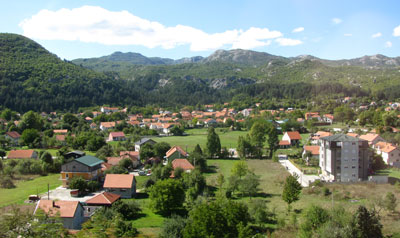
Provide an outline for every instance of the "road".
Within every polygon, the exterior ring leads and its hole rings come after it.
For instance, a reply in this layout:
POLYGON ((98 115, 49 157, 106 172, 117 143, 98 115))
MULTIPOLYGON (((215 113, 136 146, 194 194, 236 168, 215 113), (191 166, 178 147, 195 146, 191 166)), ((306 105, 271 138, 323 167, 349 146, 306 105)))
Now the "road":
POLYGON ((315 180, 319 180, 320 178, 319 176, 315 175, 305 175, 294 165, 288 160, 286 159, 281 159, 278 161, 282 164, 281 165, 285 167, 290 174, 299 176, 298 177, 298 182, 304 187, 308 187, 310 183, 314 182, 315 180))

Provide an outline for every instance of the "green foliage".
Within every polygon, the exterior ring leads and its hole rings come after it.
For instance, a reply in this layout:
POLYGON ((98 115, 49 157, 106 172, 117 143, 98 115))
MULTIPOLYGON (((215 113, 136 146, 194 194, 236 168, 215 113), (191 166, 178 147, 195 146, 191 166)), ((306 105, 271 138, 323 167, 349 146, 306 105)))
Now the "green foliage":
POLYGON ((198 143, 195 147, 195 149, 193 151, 194 154, 198 154, 203 155, 203 152, 199 144, 198 143))
POLYGON ((35 129, 39 131, 41 130, 43 125, 43 121, 39 114, 33 111, 29 111, 22 116, 20 124, 18 126, 21 130, 22 131, 26 129, 35 129))
POLYGON ((169 218, 164 220, 164 223, 161 232, 162 233, 158 236, 161 238, 183 238, 183 231, 186 225, 186 219, 180 216, 174 215, 174 214, 169 218))
POLYGON ((291 175, 290 175, 286 178, 282 194, 282 198, 288 205, 288 211, 290 211, 290 204, 296 201, 300 199, 299 198, 302 188, 300 184, 297 180, 296 178, 291 175))
POLYGON ((175 125, 174 127, 173 125, 173 129, 172 127, 170 131, 174 136, 182 136, 184 132, 184 128, 183 128, 179 126, 175 125))
POLYGON ((39 139, 40 139, 40 135, 38 131, 37 130, 32 128, 33 129, 25 129, 22 134, 21 137, 22 142, 30 147, 34 147, 36 146, 39 139))
POLYGON ((273 217, 274 215, 269 212, 268 212, 266 204, 266 201, 265 201, 261 199, 254 199, 256 200, 251 200, 248 204, 249 209, 249 213, 253 222, 257 224, 261 227, 263 227, 263 223, 264 224, 268 222, 273 221, 273 217))
POLYGON ((388 192, 385 197, 383 201, 385 209, 393 213, 395 211, 397 204, 397 200, 395 196, 392 192, 388 192))
POLYGON ((140 159, 143 161, 145 161, 150 158, 154 156, 155 154, 153 148, 153 146, 152 145, 147 143, 142 146, 141 146, 140 150, 139 154, 140 152, 140 159))
POLYGON ((52 155, 48 152, 47 151, 43 153, 40 158, 43 162, 48 164, 51 165, 53 164, 53 160, 52 155))
POLYGON ((233 176, 235 176, 240 178, 240 179, 248 173, 248 166, 246 162, 246 161, 241 160, 236 162, 235 162, 231 170, 232 177, 233 176))
POLYGON ((305 221, 301 224, 299 232, 299 237, 304 238, 312 237, 315 232, 325 223, 329 220, 330 217, 327 211, 320 207, 319 206, 311 205, 306 211, 305 215, 304 216, 305 221))
POLYGON ((221 145, 219 136, 216 133, 214 127, 210 127, 208 130, 207 141, 206 146, 208 155, 212 158, 217 157, 218 157, 221 151, 221 145))
POLYGON ((183 185, 181 181, 172 179, 166 179, 164 180, 160 180, 155 183, 149 190, 150 206, 154 212, 164 215, 170 215, 174 211, 181 209, 185 199, 185 195, 183 185))
POLYGON ((159 142, 153 145, 153 147, 154 155, 160 158, 163 158, 166 154, 166 152, 172 147, 166 142, 159 142))
POLYGON ((190 238, 194 237, 198 238, 203 237, 238 237, 239 231, 246 227, 248 222, 250 221, 250 217, 248 213, 247 208, 244 204, 227 200, 219 200, 207 203, 203 203, 195 207, 190 211, 188 220, 184 232, 184 237, 190 238), (242 227, 238 229, 240 223, 242 227))
POLYGON ((369 211, 366 207, 362 206, 360 206, 357 210, 357 211, 353 218, 353 222, 354 226, 353 227, 354 231, 353 233, 357 234, 357 237, 364 238, 372 237, 377 238, 381 238, 383 237, 382 230, 382 226, 379 220, 379 218, 377 214, 373 211, 369 211))
POLYGON ((85 193, 86 190, 88 186, 87 182, 84 178, 77 176, 75 176, 69 180, 69 188, 72 189, 78 189, 80 193, 85 193))
POLYGON ((254 173, 249 171, 240 182, 238 188, 242 195, 255 196, 259 190, 260 180, 260 176, 259 176, 254 173))
POLYGON ((191 164, 195 166, 195 168, 199 168, 201 172, 206 172, 207 168, 207 161, 206 156, 197 152, 194 152, 189 155, 188 160, 191 164))
POLYGON ((13 181, 11 177, 10 176, 6 176, 2 175, 1 177, 0 175, 0 186, 1 188, 10 189, 17 187, 15 186, 13 181))

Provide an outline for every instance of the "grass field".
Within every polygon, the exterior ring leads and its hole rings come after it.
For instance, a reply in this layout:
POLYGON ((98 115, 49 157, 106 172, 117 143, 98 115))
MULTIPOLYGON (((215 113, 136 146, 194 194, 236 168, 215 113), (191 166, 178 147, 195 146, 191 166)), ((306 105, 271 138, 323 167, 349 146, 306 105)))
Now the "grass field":
MULTIPOLYGON (((172 146, 177 145, 186 150, 186 147, 189 152, 193 150, 198 143, 202 148, 205 148, 207 140, 207 128, 201 129, 190 129, 185 131, 189 136, 179 136, 161 137, 157 137, 151 138, 158 142, 167 142, 172 146)), ((222 147, 232 148, 236 148, 239 135, 244 136, 249 132, 245 131, 233 131, 225 130, 221 131, 221 128, 217 128, 215 132, 219 135, 222 147)))
POLYGON ((21 181, 16 183, 16 188, 10 189, 0 189, 0 207, 7 206, 15 203, 18 204, 22 204, 26 199, 27 201, 28 196, 34 194, 43 193, 47 191, 47 185, 49 184, 51 190, 61 185, 61 180, 59 180, 60 174, 50 174, 52 175, 38 177, 32 180, 26 181, 21 181))

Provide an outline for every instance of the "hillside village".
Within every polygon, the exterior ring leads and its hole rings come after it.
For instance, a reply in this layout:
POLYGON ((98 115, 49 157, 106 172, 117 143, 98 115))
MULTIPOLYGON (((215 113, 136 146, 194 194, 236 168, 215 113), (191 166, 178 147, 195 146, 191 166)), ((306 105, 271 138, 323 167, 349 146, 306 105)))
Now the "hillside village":
MULTIPOLYGON (((85 110, 77 114, 56 112, 38 113, 32 111, 22 114, 6 109, 1 112, 1 186, 3 191, 19 187, 18 181, 29 175, 49 176, 56 173, 59 187, 21 198, 26 202, 36 204, 29 210, 33 214, 43 213, 50 217, 59 217, 63 227, 68 230, 70 235, 90 235, 98 217, 110 208, 121 207, 139 215, 147 205, 155 213, 165 216, 186 209, 193 209, 196 199, 217 199, 221 196, 228 198, 258 197, 261 174, 249 169, 247 164, 275 163, 300 185, 311 194, 319 187, 324 188, 325 197, 335 192, 329 189, 330 184, 369 186, 389 186, 386 196, 392 197, 391 214, 398 214, 395 197, 399 198, 400 156, 398 129, 400 120, 399 103, 371 103, 367 105, 359 105, 350 97, 339 100, 344 104, 327 113, 293 108, 264 109, 261 102, 244 109, 230 107, 229 102, 222 105, 205 105, 198 109, 183 108, 179 110, 151 109, 147 108, 130 110, 123 108, 102 106, 97 110, 85 110), (156 188, 163 181, 170 190, 183 195, 164 202, 169 206, 158 204, 156 188), (235 180, 219 170, 219 177, 210 176, 210 167, 213 161, 230 162, 231 174, 237 173, 235 180), (238 133, 228 147, 222 138, 225 133, 238 133), (149 196, 140 209, 134 201, 143 198, 149 196), (204 141, 190 131, 203 132, 204 141), (191 137, 196 137, 194 143, 189 141, 191 137)), ((260 229, 266 233, 283 234, 290 227, 274 225, 267 228, 250 220, 244 222, 254 222, 248 233, 260 229)), ((139 218, 124 218, 120 221, 128 227, 132 226, 131 221, 139 218)), ((139 231, 132 227, 128 236, 135 236, 139 231)), ((270 220, 259 220, 260 224, 275 224, 270 220)), ((287 202, 289 213, 293 202, 300 198, 296 197, 293 201, 287 202)), ((269 209, 270 218, 280 216, 269 209)), ((390 232, 400 232, 396 227, 390 232)))

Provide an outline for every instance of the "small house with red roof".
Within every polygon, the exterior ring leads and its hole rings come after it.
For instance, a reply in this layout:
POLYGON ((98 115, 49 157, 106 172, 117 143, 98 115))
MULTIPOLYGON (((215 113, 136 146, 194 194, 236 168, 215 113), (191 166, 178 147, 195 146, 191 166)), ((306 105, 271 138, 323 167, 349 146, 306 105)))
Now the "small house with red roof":
POLYGON ((100 128, 102 131, 106 131, 112 129, 114 129, 116 125, 116 122, 101 122, 100 124, 100 128))
POLYGON ((384 162, 389 165, 393 166, 400 167, 400 151, 398 147, 386 142, 381 141, 377 143, 374 145, 376 152, 381 155, 384 162))
POLYGON ((181 148, 182 147, 177 146, 173 146, 171 149, 166 152, 166 157, 167 161, 172 161, 176 159, 182 158, 186 158, 188 157, 188 153, 181 148))
POLYGON ((291 146, 299 145, 300 144, 301 136, 299 132, 297 131, 288 131, 287 133, 286 131, 282 138, 282 141, 288 141, 291 146))
POLYGON ((110 132, 107 141, 125 141, 126 139, 124 132, 110 132))
POLYGON ((36 151, 32 150, 11 150, 8 155, 7 158, 8 159, 37 159, 38 157, 38 155, 36 151))
POLYGON ((186 159, 176 159, 172 161, 172 167, 174 171, 177 168, 181 168, 186 172, 190 172, 195 169, 193 165, 186 159))
POLYGON ((133 174, 107 174, 105 178, 104 184, 103 186, 106 191, 107 192, 117 194, 121 196, 121 198, 132 198, 136 193, 136 180, 133 174))
POLYGON ((11 132, 6 132, 5 137, 5 138, 10 140, 14 146, 18 146, 19 144, 19 140, 21 136, 18 132, 14 131, 9 131, 11 132))
POLYGON ((105 206, 109 207, 110 206, 115 202, 120 199, 121 195, 107 192, 103 192, 85 201, 86 204, 90 206, 105 206))
POLYGON ((308 163, 311 158, 315 159, 319 159, 320 150, 320 146, 304 146, 303 155, 302 153, 303 158, 305 158, 307 162, 308 163))
POLYGON ((79 201, 63 201, 43 200, 39 200, 34 211, 35 215, 39 209, 46 213, 50 217, 55 217, 59 216, 61 218, 64 228, 69 229, 77 230, 81 229, 81 225, 84 221, 84 210, 82 206, 79 201))

